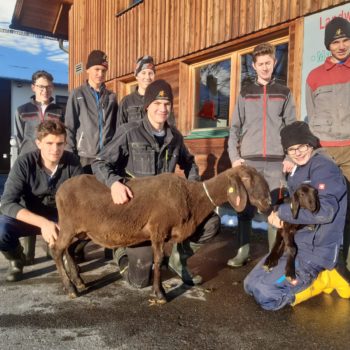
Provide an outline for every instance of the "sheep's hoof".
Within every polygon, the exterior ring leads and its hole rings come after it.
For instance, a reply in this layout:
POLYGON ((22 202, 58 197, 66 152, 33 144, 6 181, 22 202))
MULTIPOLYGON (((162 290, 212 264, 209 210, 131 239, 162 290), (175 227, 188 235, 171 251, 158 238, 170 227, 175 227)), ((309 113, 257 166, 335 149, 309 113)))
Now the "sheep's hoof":
POLYGON ((67 293, 69 298, 71 299, 75 299, 78 295, 76 288, 73 286, 72 286, 68 288, 64 288, 67 293))
POLYGON ((271 272, 272 270, 272 269, 269 265, 265 264, 262 266, 265 271, 267 272, 271 272))
POLYGON ((149 306, 162 305, 166 303, 167 301, 165 299, 161 299, 153 298, 155 299, 151 299, 147 300, 149 301, 149 306))
POLYGON ((294 275, 295 276, 286 275, 286 277, 287 281, 293 285, 293 286, 297 285, 298 282, 296 276, 294 275))
POLYGON ((77 293, 75 292, 70 292, 69 291, 68 296, 70 299, 75 299, 77 297, 77 293))
POLYGON ((164 292, 157 292, 153 291, 150 296, 151 298, 149 299, 150 305, 161 305, 166 303, 167 301, 166 297, 164 292))
POLYGON ((76 287, 79 291, 84 290, 86 289, 86 285, 82 282, 80 282, 76 284, 76 287))

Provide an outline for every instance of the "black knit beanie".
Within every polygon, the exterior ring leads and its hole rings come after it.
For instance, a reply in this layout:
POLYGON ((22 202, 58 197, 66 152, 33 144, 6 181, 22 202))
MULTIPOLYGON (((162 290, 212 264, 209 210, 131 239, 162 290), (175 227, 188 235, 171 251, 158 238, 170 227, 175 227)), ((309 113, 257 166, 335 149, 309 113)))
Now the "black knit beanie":
POLYGON ((154 71, 155 73, 155 67, 153 57, 151 56, 146 55, 139 58, 138 59, 136 63, 134 74, 136 76, 141 71, 145 69, 150 69, 154 71))
POLYGON ((282 129, 280 133, 282 146, 286 153, 288 148, 294 145, 307 144, 311 146, 316 149, 320 147, 319 139, 311 132, 307 123, 300 121, 295 122, 286 126, 282 129))
POLYGON ((346 37, 350 39, 350 23, 348 20, 341 17, 335 17, 328 23, 325 29, 325 37, 324 42, 327 49, 328 50, 331 43, 335 40, 346 37))
POLYGON ((154 81, 146 88, 144 98, 144 109, 147 109, 150 104, 155 100, 166 100, 170 101, 171 105, 173 104, 173 95, 171 86, 164 80, 160 79, 161 80, 156 80, 154 81))
POLYGON ((98 50, 94 50, 90 52, 86 65, 86 69, 88 69, 93 66, 97 65, 101 65, 108 69, 108 62, 107 55, 102 51, 98 50))

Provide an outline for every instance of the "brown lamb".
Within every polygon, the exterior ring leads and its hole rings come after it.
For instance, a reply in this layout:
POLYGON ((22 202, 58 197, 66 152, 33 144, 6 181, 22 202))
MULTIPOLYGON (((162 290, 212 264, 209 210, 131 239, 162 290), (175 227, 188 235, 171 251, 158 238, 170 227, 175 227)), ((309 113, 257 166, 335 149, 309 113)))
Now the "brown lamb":
MULTIPOLYGON (((294 240, 294 236, 298 230, 306 226, 306 225, 288 223, 283 221, 283 227, 277 230, 276 239, 274 245, 266 259, 263 266, 264 266, 265 270, 269 271, 278 264, 278 261, 285 251, 287 255, 287 260, 285 270, 286 278, 290 281, 296 280, 295 263, 295 258, 297 253, 297 249, 294 240)), ((308 209, 313 213, 317 213, 320 208, 320 203, 317 189, 307 184, 302 184, 294 193, 291 199, 291 209, 293 218, 297 219, 300 208, 308 209)), ((314 229, 314 225, 308 225, 312 229, 314 229)))
POLYGON ((263 177, 253 168, 246 166, 240 166, 225 171, 213 178, 204 182, 198 182, 190 181, 175 174, 166 173, 151 177, 132 179, 126 184, 131 188, 134 198, 124 205, 115 205, 111 198, 110 189, 91 175, 81 175, 68 180, 59 188, 56 197, 59 219, 60 232, 57 240, 52 250, 56 265, 65 289, 71 298, 77 297, 77 290, 85 288, 84 282, 80 279, 78 268, 68 252, 68 248, 74 237, 88 237, 98 245, 109 248, 114 248, 128 246, 151 240, 154 258, 153 295, 159 303, 166 302, 165 293, 161 285, 160 268, 163 257, 163 247, 165 242, 170 240, 177 243, 181 242, 192 235, 198 225, 218 206, 228 201, 236 211, 240 212, 244 209, 248 201, 262 212, 267 211, 270 207, 270 197, 268 185, 263 177), (68 274, 65 269, 63 261, 64 252, 67 258, 68 274))

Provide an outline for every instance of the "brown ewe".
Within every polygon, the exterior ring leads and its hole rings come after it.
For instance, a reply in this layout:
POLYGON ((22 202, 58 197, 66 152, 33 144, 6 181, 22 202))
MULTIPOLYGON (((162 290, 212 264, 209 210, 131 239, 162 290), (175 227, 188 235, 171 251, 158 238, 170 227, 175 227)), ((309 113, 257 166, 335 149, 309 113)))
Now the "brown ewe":
POLYGON ((113 204, 110 193, 110 189, 90 175, 83 175, 67 180, 57 192, 56 199, 59 217, 60 234, 52 250, 56 265, 63 282, 64 287, 71 298, 76 297, 77 290, 85 287, 74 262, 68 253, 68 248, 74 237, 88 237, 98 245, 109 248, 114 248, 132 245, 146 241, 151 241, 154 255, 154 270, 153 295, 159 303, 166 301, 165 294, 161 284, 160 267, 163 257, 163 243, 170 240, 177 243, 181 242, 193 234, 196 228, 216 207, 228 201, 236 211, 243 211, 248 201, 263 213, 270 208, 270 197, 268 185, 263 177, 253 168, 246 166, 240 166, 228 170, 205 182, 193 182, 172 173, 165 173, 157 176, 132 179, 127 182, 133 193, 133 199, 127 203, 122 205, 113 204), (62 258, 65 252, 69 273, 65 270, 62 258))

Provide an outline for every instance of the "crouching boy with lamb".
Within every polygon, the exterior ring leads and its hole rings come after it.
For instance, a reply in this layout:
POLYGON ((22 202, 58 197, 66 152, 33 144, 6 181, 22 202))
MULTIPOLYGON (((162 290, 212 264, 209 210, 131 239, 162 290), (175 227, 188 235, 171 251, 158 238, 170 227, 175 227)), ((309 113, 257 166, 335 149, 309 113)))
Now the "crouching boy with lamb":
POLYGON ((316 213, 300 208, 297 219, 293 218, 290 204, 281 204, 277 211, 272 212, 268 218, 269 223, 278 228, 282 227, 282 221, 303 225, 303 228, 297 231, 295 237, 295 243, 297 247, 296 264, 296 280, 289 281, 285 275, 286 255, 282 256, 277 265, 270 271, 266 271, 263 266, 266 256, 262 259, 248 275, 244 282, 245 291, 254 297, 258 304, 266 310, 277 310, 289 304, 295 305, 323 292, 330 293, 335 289, 341 298, 350 298, 350 287, 348 277, 344 268, 340 275, 341 268, 337 261, 343 236, 347 204, 347 191, 345 179, 341 171, 329 157, 322 154, 317 137, 312 134, 307 124, 299 121, 287 126, 281 130, 281 140, 283 148, 296 165, 288 177, 288 187, 291 195, 303 184, 308 184, 317 189, 320 203, 320 210, 316 213))

